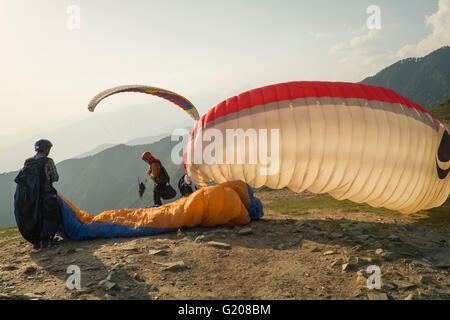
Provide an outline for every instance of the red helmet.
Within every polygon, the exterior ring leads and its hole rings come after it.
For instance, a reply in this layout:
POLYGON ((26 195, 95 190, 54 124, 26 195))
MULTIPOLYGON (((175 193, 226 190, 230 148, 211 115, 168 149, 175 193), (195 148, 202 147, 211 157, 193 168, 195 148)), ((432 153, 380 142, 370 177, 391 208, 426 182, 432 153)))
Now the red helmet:
POLYGON ((151 157, 152 159, 152 155, 151 153, 147 151, 148 152, 144 152, 141 157, 142 160, 146 161, 150 159, 151 157))

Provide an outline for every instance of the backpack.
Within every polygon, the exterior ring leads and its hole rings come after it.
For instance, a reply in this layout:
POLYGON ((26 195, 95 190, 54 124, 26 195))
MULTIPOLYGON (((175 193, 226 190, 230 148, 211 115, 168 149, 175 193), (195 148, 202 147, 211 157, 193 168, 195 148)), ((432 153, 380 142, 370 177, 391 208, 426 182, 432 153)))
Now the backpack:
POLYGON ((165 200, 168 200, 173 198, 176 197, 176 191, 168 182, 161 191, 161 198, 165 200))
POLYGON ((19 231, 25 239, 33 244, 41 240, 52 240, 57 231, 61 221, 61 211, 58 200, 56 191, 50 182, 46 179, 44 167, 48 160, 47 156, 39 159, 30 158, 26 160, 23 168, 18 174, 14 180, 17 184, 14 196, 14 214, 19 231))
POLYGON ((180 192, 183 197, 188 195, 192 193, 193 193, 193 191, 192 186, 185 183, 185 178, 186 174, 184 174, 180 179, 178 183, 178 188, 180 192))

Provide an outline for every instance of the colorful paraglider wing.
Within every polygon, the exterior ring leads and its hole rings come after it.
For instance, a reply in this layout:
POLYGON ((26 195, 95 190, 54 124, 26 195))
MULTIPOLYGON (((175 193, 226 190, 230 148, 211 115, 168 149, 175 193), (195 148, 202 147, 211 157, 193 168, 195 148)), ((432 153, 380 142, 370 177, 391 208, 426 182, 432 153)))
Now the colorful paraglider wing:
POLYGON ((127 92, 134 92, 150 94, 156 96, 163 98, 177 105, 189 114, 195 121, 199 120, 199 115, 197 110, 191 102, 182 96, 173 92, 167 90, 154 87, 138 85, 125 85, 111 88, 103 91, 98 94, 89 102, 88 107, 89 111, 93 112, 100 101, 101 101, 107 97, 118 93, 127 92))
POLYGON ((81 210, 61 195, 58 199, 61 207, 63 222, 58 233, 61 237, 76 240, 83 240, 97 238, 130 237, 155 235, 168 232, 175 231, 182 227, 193 227, 197 225, 208 226, 226 225, 226 226, 247 224, 252 220, 257 220, 263 216, 262 204, 259 199, 255 198, 250 187, 242 181, 233 181, 224 184, 203 188, 188 196, 162 206, 136 209, 123 209, 107 211, 95 216, 81 210))
POLYGON ((264 185, 276 189, 287 187, 296 192, 308 190, 314 193, 328 193, 339 200, 347 199, 356 202, 408 213, 439 206, 447 200, 450 190, 449 131, 437 117, 415 103, 386 88, 361 84, 333 82, 289 82, 258 88, 228 99, 210 110, 196 124, 190 135, 183 159, 188 174, 196 185, 204 186, 211 182, 221 183, 225 181, 241 180, 256 188, 264 185))

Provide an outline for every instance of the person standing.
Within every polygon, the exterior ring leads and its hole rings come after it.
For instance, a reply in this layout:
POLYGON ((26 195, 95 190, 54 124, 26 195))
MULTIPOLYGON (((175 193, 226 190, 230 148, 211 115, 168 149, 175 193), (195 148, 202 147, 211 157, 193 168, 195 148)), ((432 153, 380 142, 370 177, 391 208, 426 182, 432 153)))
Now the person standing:
POLYGON ((40 139, 35 144, 36 155, 26 160, 23 168, 18 174, 14 180, 17 184, 16 191, 14 197, 14 213, 19 230, 23 237, 33 244, 34 248, 46 247, 53 239, 62 220, 61 210, 59 205, 57 192, 52 184, 60 179, 53 160, 48 156, 53 145, 48 139, 40 139))
POLYGON ((174 198, 176 195, 176 191, 171 187, 170 182, 170 178, 165 168, 161 163, 159 159, 155 158, 151 153, 147 151, 142 154, 141 159, 149 165, 147 173, 155 183, 155 188, 153 189, 154 197, 154 205, 162 205, 162 199, 166 200, 174 198))

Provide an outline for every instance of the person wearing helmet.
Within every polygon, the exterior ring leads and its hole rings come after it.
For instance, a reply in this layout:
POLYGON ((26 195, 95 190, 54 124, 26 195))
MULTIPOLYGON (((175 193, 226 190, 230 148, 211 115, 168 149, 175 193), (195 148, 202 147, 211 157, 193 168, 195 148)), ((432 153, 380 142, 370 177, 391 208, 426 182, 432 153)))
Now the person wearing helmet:
POLYGON ((36 154, 33 159, 47 158, 45 162, 44 170, 45 172, 45 176, 50 183, 51 184, 58 181, 59 177, 54 161, 50 158, 48 156, 53 145, 50 141, 45 139, 40 139, 35 144, 35 148, 36 154))
POLYGON ((149 168, 147 173, 155 183, 154 194, 154 205, 162 205, 162 201, 161 198, 165 200, 171 199, 176 196, 176 191, 171 187, 170 182, 170 178, 165 168, 161 163, 159 159, 155 158, 150 152, 144 152, 141 157, 143 161, 149 164, 149 168))
POLYGON ((23 168, 14 180, 17 183, 16 192, 14 196, 14 212, 19 230, 23 237, 27 240, 32 243, 35 249, 45 247, 54 240, 54 238, 62 219, 60 207, 58 200, 57 192, 52 184, 60 179, 55 165, 52 159, 48 157, 53 144, 48 140, 42 139, 36 142, 34 146, 36 155, 25 160, 23 168))

